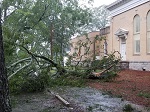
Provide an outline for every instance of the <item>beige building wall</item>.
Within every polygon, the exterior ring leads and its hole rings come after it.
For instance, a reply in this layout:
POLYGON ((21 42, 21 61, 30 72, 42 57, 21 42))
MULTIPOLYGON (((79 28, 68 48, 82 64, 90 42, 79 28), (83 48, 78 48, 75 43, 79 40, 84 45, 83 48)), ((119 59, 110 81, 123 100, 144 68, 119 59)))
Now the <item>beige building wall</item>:
MULTIPOLYGON (((99 43, 97 42, 96 41, 94 45, 94 43, 95 37, 98 36, 99 36, 99 31, 93 31, 95 32, 91 32, 86 35, 76 37, 70 40, 71 46, 71 50, 69 54, 69 55, 74 57, 73 60, 76 61, 80 61, 80 58, 82 62, 83 61, 87 59, 93 60, 94 52, 94 46, 95 44, 95 50, 99 50, 99 47, 96 47, 99 43), (89 46, 89 48, 88 52, 85 50, 88 49, 89 46), (86 56, 85 53, 87 53, 87 54, 86 56)), ((97 53, 96 51, 95 54, 97 53)))
MULTIPOLYGON (((77 54, 78 55, 74 56, 74 59, 72 60, 79 61, 81 56, 84 55, 82 58, 81 61, 88 59, 93 60, 94 54, 95 53, 95 56, 99 56, 99 59, 104 56, 105 52, 104 48, 105 50, 104 44, 105 40, 98 42, 100 41, 95 42, 95 44, 93 43, 95 35, 99 35, 101 37, 105 37, 107 44, 107 53, 110 54, 114 52, 115 51, 119 51, 121 54, 122 48, 121 50, 122 36, 120 36, 123 30, 127 36, 125 34, 123 37, 125 37, 126 48, 125 49, 125 58, 122 59, 122 61, 128 63, 128 67, 131 69, 139 70, 143 70, 150 71, 150 54, 147 53, 147 23, 147 14, 150 10, 150 1, 146 0, 131 0, 127 1, 121 0, 110 4, 111 10, 113 15, 110 22, 110 27, 107 27, 103 29, 100 29, 100 32, 94 32, 88 33, 87 38, 88 36, 89 39, 88 43, 89 43, 90 40, 93 44, 88 44, 86 46, 90 47, 89 54, 84 56, 85 50, 85 49, 78 44, 79 41, 83 43, 87 42, 86 36, 82 36, 78 37, 75 38, 70 41, 72 44, 70 55, 71 55, 76 52, 77 54), (140 54, 134 54, 134 49, 133 26, 133 20, 136 15, 140 15, 140 54), (139 4, 141 5, 136 5, 139 4), (74 49, 77 48, 76 50, 74 49), (94 51, 95 48, 95 52, 94 51)), ((116 56, 120 56, 120 55, 116 53, 116 56)))
POLYGON ((112 38, 113 43, 112 44, 112 51, 116 50, 120 51, 120 39, 118 40, 117 36, 114 35, 116 31, 120 28, 121 28, 125 29, 129 31, 129 33, 126 40, 126 60, 129 61, 150 61, 150 54, 149 56, 146 52, 146 40, 147 36, 146 31, 146 18, 147 14, 150 9, 150 4, 149 2, 147 3, 142 5, 128 11, 116 16, 112 18, 111 23, 111 34, 110 34, 112 38), (138 14, 140 17, 140 29, 141 27, 140 36, 140 54, 138 55, 134 55, 133 48, 133 19, 136 14, 138 14))
MULTIPOLYGON (((150 63, 150 54, 147 54, 147 50, 146 52, 147 46, 147 33, 146 26, 147 28, 146 21, 148 19, 146 19, 148 11, 150 11, 150 2, 148 2, 141 5, 127 11, 117 15, 113 17, 112 16, 110 28, 109 43, 109 51, 119 51, 120 53, 121 38, 117 38, 119 37, 115 35, 115 34, 119 28, 122 28, 129 31, 127 36, 126 43, 126 61, 132 62, 140 65, 142 66, 138 67, 138 70, 142 70, 145 67, 150 70, 150 64, 147 63, 150 63), (134 54, 134 47, 133 28, 133 20, 135 15, 137 15, 137 13, 140 17, 140 54, 134 54), (146 64, 143 63, 147 62, 146 63, 146 64), (141 64, 142 63, 144 64, 141 64)), ((137 66, 134 67, 130 67, 133 68, 133 69, 137 67, 137 66)))

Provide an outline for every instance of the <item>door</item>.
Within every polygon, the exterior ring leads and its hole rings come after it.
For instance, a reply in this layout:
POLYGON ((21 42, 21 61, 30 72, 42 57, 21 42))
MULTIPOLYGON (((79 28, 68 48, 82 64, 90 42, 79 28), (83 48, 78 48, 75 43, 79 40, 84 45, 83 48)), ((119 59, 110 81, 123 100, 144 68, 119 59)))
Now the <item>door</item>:
POLYGON ((126 60, 126 39, 125 38, 121 38, 121 42, 120 51, 123 62, 124 61, 126 60))

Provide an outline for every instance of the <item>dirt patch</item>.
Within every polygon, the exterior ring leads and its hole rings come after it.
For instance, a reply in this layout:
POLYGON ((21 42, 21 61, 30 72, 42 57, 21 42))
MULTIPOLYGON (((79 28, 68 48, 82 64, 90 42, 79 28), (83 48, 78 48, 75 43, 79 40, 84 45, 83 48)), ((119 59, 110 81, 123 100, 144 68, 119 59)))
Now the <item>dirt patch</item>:
POLYGON ((106 82, 90 80, 88 83, 89 86, 91 87, 105 91, 114 95, 122 98, 126 100, 136 104, 145 106, 146 107, 150 107, 150 72, 146 71, 127 70, 126 70, 122 70, 118 75, 119 75, 114 81, 110 82, 106 82))

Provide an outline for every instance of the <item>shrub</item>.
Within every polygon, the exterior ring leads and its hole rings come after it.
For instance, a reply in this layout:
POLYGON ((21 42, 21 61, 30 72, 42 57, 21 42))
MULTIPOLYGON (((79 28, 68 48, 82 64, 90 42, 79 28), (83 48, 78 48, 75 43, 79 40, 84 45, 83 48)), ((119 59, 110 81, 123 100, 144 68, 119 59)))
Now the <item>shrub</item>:
POLYGON ((68 86, 79 87, 84 86, 85 82, 84 78, 83 80, 83 76, 82 72, 70 71, 69 72, 59 77, 53 78, 52 76, 50 79, 50 85, 53 86, 68 86))
POLYGON ((50 77, 49 75, 45 73, 42 73, 38 75, 39 76, 33 75, 24 76, 18 75, 14 76, 11 80, 10 78, 9 84, 10 88, 10 92, 16 94, 24 92, 30 92, 43 91, 49 84, 50 77))
POLYGON ((89 73, 92 71, 87 69, 88 70, 77 70, 79 69, 76 70, 68 71, 67 75, 66 73, 67 76, 80 77, 82 79, 87 78, 89 73))
POLYGON ((120 60, 121 59, 114 56, 116 55, 113 54, 111 54, 106 57, 104 57, 100 60, 95 60, 91 62, 91 68, 92 66, 93 70, 100 69, 105 69, 111 66, 112 65, 113 65, 112 70, 118 71, 116 66, 119 62, 120 60))
POLYGON ((103 74, 102 74, 100 78, 103 79, 104 79, 104 81, 108 82, 113 80, 114 79, 115 79, 118 74, 117 73, 113 71, 108 71, 110 72, 107 72, 103 74))
POLYGON ((22 76, 15 76, 9 80, 9 84, 10 92, 16 94, 20 93, 21 91, 22 86, 25 80, 22 76))
POLYGON ((38 76, 34 78, 30 77, 29 76, 23 84, 21 90, 23 92, 32 92, 41 91, 45 89, 45 86, 43 80, 44 79, 40 79, 41 76, 38 76))
POLYGON ((123 111, 126 112, 131 112, 135 109, 129 104, 127 104, 123 107, 123 111))

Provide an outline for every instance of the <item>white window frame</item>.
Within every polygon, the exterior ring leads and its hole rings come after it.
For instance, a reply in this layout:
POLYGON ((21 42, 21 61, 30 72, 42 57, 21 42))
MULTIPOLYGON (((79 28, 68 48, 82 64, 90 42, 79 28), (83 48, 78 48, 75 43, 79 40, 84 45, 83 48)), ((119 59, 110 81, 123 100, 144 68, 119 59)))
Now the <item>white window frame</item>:
POLYGON ((134 54, 140 54, 140 16, 138 15, 136 15, 133 20, 133 35, 134 43, 133 41, 134 45, 133 48, 134 46, 133 52, 134 50, 134 54), (136 42, 139 41, 138 43, 136 42))
POLYGON ((147 14, 147 53, 150 54, 150 10, 147 14))

